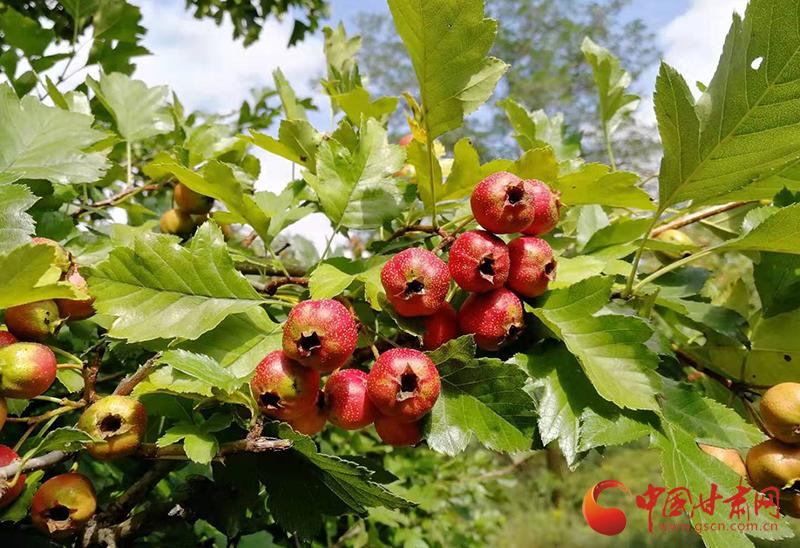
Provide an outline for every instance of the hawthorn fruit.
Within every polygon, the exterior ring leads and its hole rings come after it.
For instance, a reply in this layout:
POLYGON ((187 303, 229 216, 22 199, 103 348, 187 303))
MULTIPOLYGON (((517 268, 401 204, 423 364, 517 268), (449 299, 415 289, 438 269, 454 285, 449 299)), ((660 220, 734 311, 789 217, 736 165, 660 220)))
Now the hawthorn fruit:
POLYGON ((397 417, 393 417, 384 415, 379 415, 375 420, 375 429, 382 441, 388 445, 397 447, 418 445, 422 438, 422 431, 420 422, 407 422, 397 417))
MULTIPOLYGON (((95 299, 91 297, 85 300, 57 299, 55 300, 60 316, 66 320, 82 320, 93 316, 95 312, 93 305, 95 299)), ((86 281, 79 272, 76 265, 68 272, 66 280, 77 288, 85 292, 89 289, 86 281)))
POLYGON ((147 413, 144 405, 135 398, 129 396, 111 395, 98 400, 84 411, 78 422, 78 428, 92 436, 103 440, 102 442, 87 444, 86 451, 95 458, 101 460, 110 460, 131 455, 139 448, 146 432, 147 418, 147 413))
POLYGON ((508 246, 502 240, 493 234, 480 230, 464 232, 454 242, 450 250, 448 263, 450 274, 457 284, 466 291, 475 292, 484 292, 503 287, 509 276, 510 263, 508 246))
POLYGON ((8 331, 0 331, 0 348, 16 343, 18 339, 8 331))
POLYGON ((510 271, 507 286, 519 295, 530 298, 539 296, 547 290, 549 283, 555 279, 556 271, 556 261, 553 257, 552 249, 546 241, 532 236, 525 236, 514 239, 509 243, 510 271))
POLYGON ((357 369, 343 369, 335 372, 328 378, 324 388, 325 398, 325 404, 328 414, 328 420, 334 425, 347 430, 357 430, 365 427, 374 422, 378 413, 374 405, 367 395, 367 373, 357 369))
POLYGON ((501 171, 493 174, 484 179, 475 187, 470 200, 472 212, 476 220, 484 229, 496 234, 505 234, 519 232, 525 229, 533 223, 535 215, 535 187, 530 181, 524 180, 510 173, 501 171))
POLYGON ((89 479, 79 473, 68 473, 53 477, 42 484, 33 497, 31 507, 31 518, 35 526, 46 535, 57 540, 65 540, 82 529, 94 515, 96 510, 96 497, 94 488, 89 479))
POLYGON ((44 300, 8 308, 5 313, 5 322, 8 329, 17 339, 27 341, 40 342, 56 332, 61 323, 57 304, 52 300, 44 300))
POLYGON ((427 355, 417 350, 405 348, 393 348, 379 355, 369 374, 367 386, 368 395, 381 414, 395 417, 403 421, 410 422, 417 421, 430 411, 440 395, 441 383, 437 368, 427 355))
POLYGON ((328 410, 326 409, 324 392, 320 391, 317 398, 317 402, 308 410, 296 417, 286 420, 294 430, 305 435, 312 436, 322 431, 328 419, 328 410))
POLYGON ((54 260, 53 264, 59 268, 63 272, 67 272, 70 267, 71 263, 70 255, 62 245, 52 239, 41 237, 31 237, 31 243, 35 245, 47 245, 53 247, 55 251, 54 260))
POLYGON ((381 273, 381 281, 388 299, 399 315, 408 317, 433 315, 440 308, 446 297, 450 281, 450 274, 447 264, 432 252, 421 248, 409 248, 393 256, 383 267, 381 273))
MULTIPOLYGON (((21 494, 25 487, 26 476, 22 473, 14 486, 7 489, 0 497, 0 508, 5 508, 15 501, 21 494)), ((4 445, 0 445, 0 467, 8 465, 19 459, 18 454, 12 449, 4 445)))
POLYGON ((52 351, 46 346, 36 343, 21 342, 0 348, 0 396, 9 398, 28 399, 41 395, 48 390, 56 378, 57 368, 56 358, 52 351))
POLYGON ((800 444, 800 383, 787 382, 775 385, 765 392, 760 402, 760 413, 766 428, 772 437, 789 444, 800 444))
POLYGON ((560 216, 561 203, 558 194, 552 191, 548 185, 541 181, 537 180, 530 180, 534 187, 534 203, 535 213, 533 222, 521 232, 526 235, 542 235, 550 232, 557 226, 560 216))
POLYGON ((283 329, 282 346, 287 356, 305 366, 327 373, 339 368, 347 362, 355 350, 358 340, 358 326, 351 312, 341 303, 334 299, 304 301, 294 306, 288 316, 283 329))
POLYGON ((269 417, 284 420, 298 417, 313 410, 318 398, 320 390, 320 373, 315 369, 305 367, 293 360, 282 351, 277 350, 268 354, 257 366, 250 384, 253 395, 261 411, 269 417))
POLYGON ((198 215, 203 215, 208 213, 213 206, 214 199, 194 191, 182 183, 179 183, 175 186, 173 194, 175 205, 179 210, 189 214, 198 215))
POLYGON ((168 234, 174 234, 182 236, 186 236, 192 233, 196 227, 194 220, 190 214, 178 209, 170 209, 163 213, 159 221, 159 225, 162 232, 168 234))
POLYGON ((434 350, 446 342, 455 338, 458 336, 458 317, 456 312, 450 303, 444 302, 434 314, 423 318, 423 322, 424 330, 422 339, 423 347, 427 350, 434 350))
POLYGON ((484 350, 495 351, 516 339, 524 328, 523 307, 519 298, 511 291, 504 287, 488 293, 471 294, 465 301, 459 311, 459 326, 462 333, 467 334, 473 334, 477 345, 484 350))
POLYGON ((746 458, 746 467, 751 484, 757 489, 761 490, 767 487, 775 487, 782 489, 789 486, 800 477, 800 446, 790 445, 774 439, 770 439, 751 448, 748 452, 746 458))
POLYGON ((732 470, 742 477, 747 478, 747 473, 744 461, 736 450, 728 448, 724 448, 698 443, 699 448, 704 452, 722 462, 732 470))

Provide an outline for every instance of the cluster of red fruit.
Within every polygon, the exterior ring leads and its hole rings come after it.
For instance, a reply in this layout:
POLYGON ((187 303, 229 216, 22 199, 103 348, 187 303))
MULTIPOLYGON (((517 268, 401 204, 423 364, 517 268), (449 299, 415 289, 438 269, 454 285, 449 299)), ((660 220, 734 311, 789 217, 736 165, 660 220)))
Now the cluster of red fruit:
POLYGON ((342 368, 352 356, 357 346, 359 328, 353 314, 337 300, 312 300, 300 303, 293 308, 284 325, 281 349, 268 354, 258 365, 251 383, 252 392, 262 412, 269 417, 287 421, 295 430, 308 435, 316 434, 329 422, 343 429, 358 430, 374 423, 378 434, 385 443, 396 446, 415 445, 421 440, 420 420, 431 410, 440 393, 440 380, 435 364, 423 353, 414 349, 397 348, 386 351, 379 356, 369 373, 353 368, 342 368), (321 375, 330 374, 321 390, 321 375))
POLYGON ((434 253, 423 248, 409 248, 397 254, 385 264, 381 274, 381 280, 388 299, 399 315, 410 317, 423 317, 425 331, 422 344, 428 349, 433 349, 461 333, 474 335, 477 345, 484 350, 495 351, 516 338, 524 328, 522 303, 518 296, 535 297, 544 293, 555 276, 556 263, 549 243, 535 236, 550 232, 558 223, 560 206, 558 196, 543 182, 536 180, 524 180, 510 173, 497 172, 482 180, 472 192, 471 207, 476 220, 485 230, 466 231, 456 239, 451 248, 447 264, 434 253), (471 293, 457 313, 445 299, 449 290, 451 277, 462 289, 471 293), (523 233, 507 244, 495 234, 523 233))
POLYGON ((181 183, 177 183, 174 188, 173 197, 175 207, 164 212, 160 219, 161 232, 186 236, 191 234, 196 227, 204 222, 214 203, 214 199, 198 193, 181 183))

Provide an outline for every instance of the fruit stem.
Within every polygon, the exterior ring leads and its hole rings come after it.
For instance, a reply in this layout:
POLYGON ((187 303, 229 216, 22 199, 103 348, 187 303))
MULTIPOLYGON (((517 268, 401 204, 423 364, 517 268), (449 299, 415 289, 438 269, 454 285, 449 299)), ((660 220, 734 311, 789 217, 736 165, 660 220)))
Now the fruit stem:
POLYGON ((82 370, 83 366, 81 365, 69 363, 61 363, 57 364, 57 369, 60 370, 70 369, 71 370, 82 370))
MULTIPOLYGON (((52 345, 51 350, 56 354, 62 356, 70 360, 73 364, 78 365, 82 368, 83 366, 83 361, 78 357, 72 354, 57 347, 53 346, 52 345)), ((59 364, 59 368, 63 365, 66 368, 67 364, 59 364)))
POLYGON ((436 188, 437 184, 434 178, 435 172, 434 167, 435 153, 433 147, 433 141, 429 129, 426 132, 426 143, 428 155, 429 171, 429 179, 431 191, 432 213, 432 224, 434 229, 438 228, 437 211, 436 188))
POLYGON ((717 250, 719 246, 715 246, 698 252, 679 260, 669 264, 654 272, 641 281, 632 289, 632 295, 639 291, 642 287, 668 273, 689 263, 704 257, 713 253, 717 250))
POLYGON ((625 288, 622 293, 622 298, 627 298, 631 296, 633 292, 633 285, 638 273, 638 269, 643 253, 645 247, 650 234, 655 227, 659 220, 659 214, 656 212, 651 223, 643 235, 642 240, 635 254, 630 273, 627 280, 625 288))
POLYGON ((15 423, 37 424, 58 416, 62 414, 74 411, 85 406, 85 402, 75 402, 73 405, 63 406, 40 415, 28 417, 8 417, 6 422, 15 423))

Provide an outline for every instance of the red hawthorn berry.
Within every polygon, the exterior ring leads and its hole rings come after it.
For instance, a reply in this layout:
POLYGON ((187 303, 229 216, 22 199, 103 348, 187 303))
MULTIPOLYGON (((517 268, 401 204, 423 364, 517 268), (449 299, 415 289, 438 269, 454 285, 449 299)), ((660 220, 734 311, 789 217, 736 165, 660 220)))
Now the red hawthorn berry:
POLYGON ((376 408, 367 395, 367 374, 361 370, 353 369, 342 369, 331 374, 325 385, 325 404, 328 411, 328 420, 334 425, 347 430, 357 430, 365 427, 374 422, 377 412, 376 408))
POLYGON ((449 254, 449 270, 452 277, 460 287, 466 291, 475 292, 484 292, 503 287, 509 275, 509 253, 506 244, 498 237, 488 232, 481 230, 464 232, 454 241, 449 254))
POLYGON ((558 193, 552 191, 548 185, 541 181, 537 180, 530 180, 534 187, 534 194, 535 214, 533 222, 521 232, 527 235, 542 235, 550 232, 556 227, 559 221, 561 205, 558 193))
POLYGON ((508 172, 497 172, 483 179, 476 187, 471 196, 471 208, 477 222, 485 229, 496 234, 504 234, 518 232, 530 226, 534 219, 535 214, 534 195, 534 186, 530 181, 524 180, 508 172))
POLYGON ((344 365, 352 355, 358 343, 358 326, 351 312, 341 303, 335 300, 311 300, 299 303, 291 311, 284 326, 282 343, 284 352, 291 358, 305 366, 316 369, 323 373, 330 372, 344 365))
POLYGON ((441 389, 441 382, 437 368, 428 356, 419 351, 406 348, 393 348, 380 355, 369 373, 367 388, 369 397, 381 413, 409 422, 417 421, 431 410, 439 396, 441 389))
POLYGON ((445 300, 449 288, 450 276, 447 264, 432 252, 421 248, 409 248, 393 256, 382 268, 381 279, 387 298, 400 316, 426 316, 434 314, 445 300))
POLYGON ((546 241, 532 236, 524 236, 512 240, 509 245, 510 263, 510 273, 507 283, 508 287, 517 293, 526 297, 535 297, 544 293, 548 289, 548 284, 554 280, 556 275, 556 261, 553 257, 552 249, 546 241))
POLYGON ((513 292, 505 288, 501 288, 492 292, 471 294, 465 301, 459 311, 459 324, 461 332, 465 334, 473 334, 477 345, 484 350, 495 351, 515 339, 524 328, 522 303, 513 292))

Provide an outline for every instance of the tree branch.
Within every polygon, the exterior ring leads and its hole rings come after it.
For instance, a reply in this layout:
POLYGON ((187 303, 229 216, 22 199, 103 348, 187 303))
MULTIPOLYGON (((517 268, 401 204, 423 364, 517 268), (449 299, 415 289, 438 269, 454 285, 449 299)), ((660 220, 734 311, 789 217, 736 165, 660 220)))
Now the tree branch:
POLYGON ((96 383, 103 356, 103 347, 99 346, 91 363, 86 366, 83 371, 84 385, 84 399, 87 404, 90 404, 96 401, 97 397, 96 390, 96 383))
POLYGON ((132 392, 136 385, 145 380, 156 367, 156 363, 161 357, 160 351, 139 367, 137 371, 131 375, 123 379, 116 388, 113 394, 127 396, 132 392))
POLYGON ((121 517, 126 514, 140 503, 161 480, 177 467, 177 461, 165 460, 156 462, 152 468, 146 472, 135 482, 118 498, 108 505, 107 509, 98 517, 98 521, 103 522, 110 522, 121 517))
POLYGON ((388 242, 401 237, 410 232, 416 232, 440 235, 443 238, 449 238, 450 234, 439 227, 435 227, 432 225, 412 225, 403 227, 394 232, 386 241, 388 242))
POLYGON ((447 248, 457 237, 461 231, 469 224, 474 221, 474 217, 470 216, 461 223, 451 232, 445 237, 442 240, 433 250, 435 252, 439 252, 447 248))
POLYGON ((743 206, 753 202, 739 201, 708 208, 677 219, 659 226, 652 230, 649 236, 654 238, 668 230, 678 229, 683 227, 705 219, 743 206))
POLYGON ((87 212, 97 209, 101 209, 105 207, 116 205, 139 193, 146 191, 152 191, 160 189, 163 184, 149 184, 139 187, 128 187, 116 194, 106 199, 95 202, 91 204, 80 206, 76 211, 71 214, 74 219, 87 212))
POLYGON ((288 277, 284 277, 278 278, 266 284, 262 284, 257 282, 250 282, 257 291, 273 297, 279 288, 285 285, 298 285, 303 287, 307 287, 309 283, 309 279, 304 277, 294 277, 292 276, 288 277))

